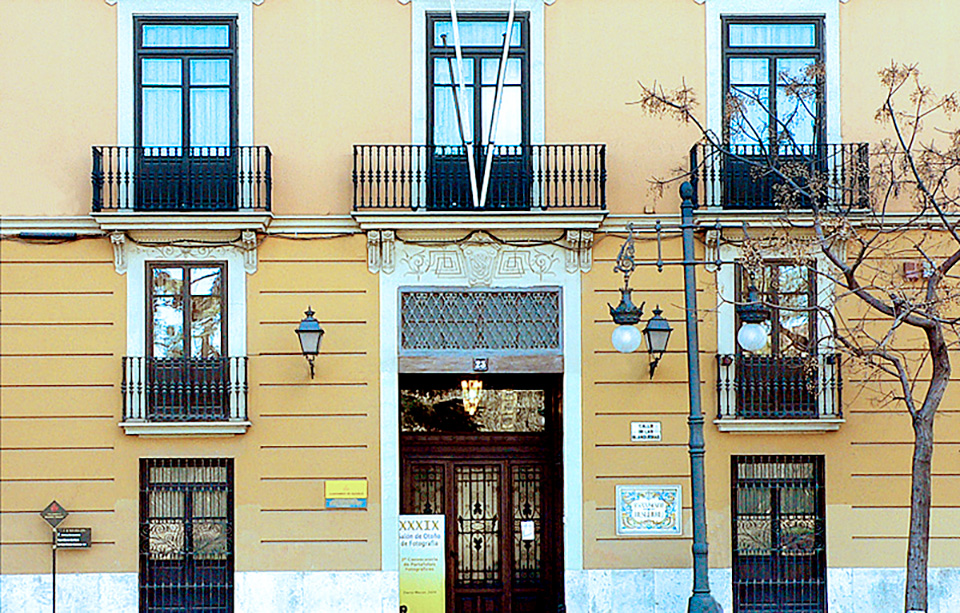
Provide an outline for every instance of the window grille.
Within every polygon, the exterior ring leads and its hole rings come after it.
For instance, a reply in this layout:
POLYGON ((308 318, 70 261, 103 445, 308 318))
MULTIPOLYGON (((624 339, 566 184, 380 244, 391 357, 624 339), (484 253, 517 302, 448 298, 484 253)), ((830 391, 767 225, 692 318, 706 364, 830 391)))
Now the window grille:
POLYGON ((234 540, 233 535, 233 460, 224 458, 202 459, 141 459, 139 600, 141 612, 161 613, 202 611, 206 613, 231 613, 233 609, 234 540))
POLYGON ((401 330, 400 348, 402 353, 422 351, 463 351, 479 349, 509 352, 541 352, 555 354, 561 352, 561 307, 559 290, 438 290, 434 291, 402 291, 400 296, 401 330))
POLYGON ((732 461, 733 610, 737 613, 826 613, 826 585, 824 460, 822 456, 733 456, 732 461))

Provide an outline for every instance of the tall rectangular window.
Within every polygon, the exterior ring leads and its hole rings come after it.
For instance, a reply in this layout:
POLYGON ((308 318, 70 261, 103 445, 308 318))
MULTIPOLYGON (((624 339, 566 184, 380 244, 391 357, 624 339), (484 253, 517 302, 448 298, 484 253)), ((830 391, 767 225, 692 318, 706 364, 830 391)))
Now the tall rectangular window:
POLYGON ((781 456, 753 455, 732 457, 733 600, 735 613, 825 613, 827 609, 824 456, 781 456))
POLYGON ((176 611, 203 611, 209 613, 229 613, 233 611, 234 563, 234 515, 233 460, 226 458, 177 458, 173 459, 140 459, 140 544, 139 595, 140 611, 147 613, 166 613, 176 611))
POLYGON ((147 329, 149 353, 146 359, 146 398, 148 419, 156 421, 214 421, 227 419, 230 407, 231 381, 236 380, 239 365, 227 357, 225 265, 221 262, 205 263, 151 263, 147 265, 148 287, 147 329))
POLYGON ((135 22, 135 56, 136 152, 136 208, 158 210, 231 209, 236 207, 237 173, 237 35, 236 18, 218 17, 171 18, 167 17, 136 17, 135 22))
MULTIPOLYGON (((736 359, 736 415, 741 418, 767 419, 778 418, 816 418, 821 410, 819 406, 821 381, 820 364, 817 357, 816 270, 812 261, 767 261, 755 269, 738 266, 737 301, 742 304, 748 300, 748 288, 754 285, 758 290, 760 299, 768 310, 769 316, 762 324, 766 329, 767 345, 750 353, 738 347, 736 359)), ((737 320, 735 329, 739 330, 741 322, 737 320)))
POLYGON ((427 14, 427 129, 426 140, 429 158, 427 176, 428 208, 459 209, 472 207, 474 198, 470 175, 471 168, 477 185, 481 186, 489 162, 489 195, 483 208, 529 208, 531 175, 530 138, 530 112, 529 19, 527 14, 517 14, 510 28, 507 58, 502 57, 508 26, 508 16, 499 12, 458 16, 457 29, 461 48, 459 60, 456 49, 454 25, 450 14, 427 14), (501 71, 503 78, 499 103, 496 94, 501 71))
POLYGON ((724 19, 723 30, 724 51, 725 135, 730 145, 755 145, 775 151, 779 148, 788 150, 792 147, 823 143, 824 121, 823 19, 814 18, 728 17, 724 19))

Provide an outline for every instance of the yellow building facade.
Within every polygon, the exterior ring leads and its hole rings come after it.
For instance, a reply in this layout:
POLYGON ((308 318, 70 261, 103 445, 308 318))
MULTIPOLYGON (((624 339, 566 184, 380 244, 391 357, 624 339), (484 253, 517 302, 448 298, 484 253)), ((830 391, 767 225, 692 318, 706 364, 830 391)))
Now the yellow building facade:
MULTIPOLYGON (((779 74, 818 66, 814 120, 781 119, 832 166, 838 158, 861 160, 886 133, 873 117, 885 94, 875 75, 892 60, 917 64, 938 91, 954 89, 957 6, 938 0, 398 0, 9 0, 0 5, 0 101, 5 179, 0 186, 0 606, 3 612, 51 610, 51 528, 38 514, 54 499, 70 513, 61 528, 90 528, 91 546, 57 550, 56 605, 61 611, 395 611, 405 603, 401 517, 444 516, 441 605, 450 611, 678 611, 690 597, 692 517, 679 182, 657 197, 647 179, 696 168, 699 352, 705 431, 706 516, 711 591, 725 611, 902 611, 913 435, 908 414, 873 381, 827 350, 796 348, 824 332, 817 316, 788 317, 790 304, 830 305, 831 290, 781 253, 766 253, 764 297, 778 305, 767 344, 756 356, 737 348, 743 229, 759 237, 773 232, 784 216, 756 176, 721 165, 696 128, 640 112, 638 81, 694 88, 704 126, 736 146, 758 139, 724 123, 724 93, 736 87, 768 102, 780 92, 779 74), (653 373, 646 355, 622 355, 611 344, 611 315, 623 279, 614 268, 627 235, 635 237, 634 301, 659 306, 675 333, 653 373), (324 331, 319 353, 308 365, 295 332, 310 310, 324 331)), ((930 556, 930 612, 960 607, 960 415, 951 386, 936 421, 930 556)))

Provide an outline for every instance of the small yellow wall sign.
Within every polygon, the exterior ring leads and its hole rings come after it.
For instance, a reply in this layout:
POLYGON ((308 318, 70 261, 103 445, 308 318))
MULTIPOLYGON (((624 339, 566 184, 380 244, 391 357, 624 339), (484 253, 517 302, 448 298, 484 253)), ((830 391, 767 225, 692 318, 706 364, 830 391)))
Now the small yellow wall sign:
POLYGON ((324 484, 324 495, 327 508, 366 508, 368 494, 367 483, 366 479, 344 479, 342 480, 327 480, 324 484))

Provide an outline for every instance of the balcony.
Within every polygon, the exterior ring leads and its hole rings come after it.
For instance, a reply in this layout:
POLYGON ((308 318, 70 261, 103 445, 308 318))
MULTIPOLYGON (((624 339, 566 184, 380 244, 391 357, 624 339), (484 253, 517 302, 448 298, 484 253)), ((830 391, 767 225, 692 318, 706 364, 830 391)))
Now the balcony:
POLYGON ((773 430, 820 431, 837 429, 842 422, 840 361, 838 355, 832 354, 819 355, 805 358, 761 355, 722 354, 718 357, 718 372, 717 387, 719 406, 717 425, 722 430, 773 430))
POLYGON ((866 209, 869 204, 869 147, 865 142, 833 145, 792 145, 773 148, 763 145, 727 145, 725 150, 708 143, 699 143, 690 150, 690 172, 695 201, 699 206, 738 211, 755 211, 793 209, 810 209, 813 203, 809 197, 797 197, 787 188, 781 174, 819 194, 817 204, 837 213, 866 209))
POLYGON ((247 357, 191 358, 123 357, 123 376, 121 387, 123 398, 123 426, 128 434, 159 434, 163 433, 184 434, 208 433, 213 434, 240 434, 250 425, 247 421, 247 357))
MULTIPOLYGON (((358 212, 372 210, 474 211, 605 210, 605 145, 595 144, 496 146, 492 152, 490 177, 486 201, 474 208, 466 149, 459 146, 393 145, 355 145, 353 151, 354 210, 358 212)), ((490 147, 478 147, 474 154, 478 191, 482 190, 483 172, 490 147)))
POLYGON ((94 213, 135 213, 141 215, 152 213, 186 213, 269 212, 271 207, 271 151, 265 146, 221 147, 157 147, 97 146, 92 149, 93 161, 91 177, 93 188, 92 209, 94 213))

